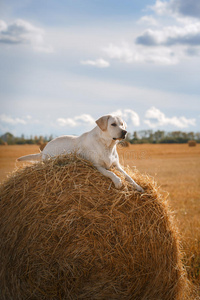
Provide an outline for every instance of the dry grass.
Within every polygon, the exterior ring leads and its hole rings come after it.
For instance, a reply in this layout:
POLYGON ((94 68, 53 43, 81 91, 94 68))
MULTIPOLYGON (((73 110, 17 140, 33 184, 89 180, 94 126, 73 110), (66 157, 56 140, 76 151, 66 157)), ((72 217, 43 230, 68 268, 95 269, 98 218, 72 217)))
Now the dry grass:
MULTIPOLYGON (((176 145, 131 145, 127 148, 119 148, 121 162, 125 165, 129 165, 133 170, 135 165, 141 173, 150 175, 154 177, 163 190, 167 191, 170 194, 168 198, 170 206, 174 212, 179 229, 181 233, 181 239, 183 251, 185 253, 184 262, 190 279, 200 285, 200 208, 199 204, 200 198, 200 146, 198 143, 196 147, 190 147, 186 144, 176 145)), ((0 179, 2 180, 6 177, 7 173, 13 170, 15 166, 15 159, 20 156, 38 152, 38 146, 0 146, 0 179)))
POLYGON ((154 180, 147 175, 142 175, 138 172, 127 171, 137 183, 143 187, 146 192, 142 195, 136 191, 122 178, 124 185, 123 189, 117 190, 108 178, 99 173, 89 162, 71 155, 44 163, 40 163, 18 170, 1 186, 0 219, 0 237, 1 241, 0 254, 1 258, 0 287, 0 296, 1 300, 41 299, 85 299, 102 300, 106 299, 165 300, 175 300, 192 299, 189 287, 181 261, 181 252, 179 248, 179 234, 168 209, 166 199, 160 192, 154 180))
POLYGON ((30 154, 31 153, 38 153, 39 151, 39 146, 37 145, 5 145, 1 146, 0 144, 0 181, 1 181, 6 178, 6 177, 9 173, 13 171, 13 169, 17 166, 16 161, 17 158, 21 156, 30 154))

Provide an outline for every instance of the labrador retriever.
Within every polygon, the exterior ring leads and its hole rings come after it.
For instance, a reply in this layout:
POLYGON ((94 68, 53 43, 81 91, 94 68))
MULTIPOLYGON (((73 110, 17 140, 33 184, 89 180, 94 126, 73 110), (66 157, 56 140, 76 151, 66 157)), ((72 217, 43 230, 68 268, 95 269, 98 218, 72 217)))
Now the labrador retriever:
POLYGON ((116 188, 122 188, 122 182, 119 177, 109 170, 111 167, 115 167, 118 170, 123 173, 126 179, 131 183, 134 188, 140 192, 145 192, 122 168, 119 163, 119 159, 116 147, 118 141, 125 138, 127 132, 126 129, 126 123, 118 116, 110 115, 106 115, 99 118, 96 122, 97 126, 90 131, 85 133, 80 136, 63 136, 56 138, 49 142, 41 152, 37 154, 28 155, 18 158, 18 161, 24 161, 45 160, 59 155, 63 155, 67 153, 76 153, 82 157, 92 162, 97 169, 105 176, 112 180, 116 188))

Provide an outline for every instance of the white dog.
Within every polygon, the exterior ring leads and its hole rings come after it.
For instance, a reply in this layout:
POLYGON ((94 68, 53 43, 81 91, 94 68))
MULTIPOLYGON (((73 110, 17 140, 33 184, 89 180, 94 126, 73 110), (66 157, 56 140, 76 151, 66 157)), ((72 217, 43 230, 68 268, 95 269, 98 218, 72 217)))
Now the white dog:
POLYGON ((116 146, 119 140, 124 139, 127 132, 126 130, 126 124, 120 117, 111 115, 107 115, 100 118, 96 121, 97 126, 90 131, 85 133, 80 136, 62 136, 54 139, 47 144, 41 153, 29 155, 18 158, 18 161, 22 161, 45 160, 49 158, 68 153, 76 153, 82 157, 92 162, 97 169, 105 176, 110 178, 113 182, 116 188, 121 188, 122 184, 121 179, 116 175, 112 172, 108 170, 113 166, 118 170, 124 174, 126 179, 132 184, 134 188, 141 192, 145 191, 122 169, 119 163, 119 159, 117 151, 116 146))

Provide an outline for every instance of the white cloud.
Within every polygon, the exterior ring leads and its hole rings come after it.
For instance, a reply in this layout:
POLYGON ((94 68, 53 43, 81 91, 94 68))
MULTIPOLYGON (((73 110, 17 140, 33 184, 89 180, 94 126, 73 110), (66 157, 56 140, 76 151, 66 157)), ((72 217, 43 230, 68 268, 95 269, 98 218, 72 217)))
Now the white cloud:
POLYGON ((58 118, 57 121, 58 125, 63 126, 68 126, 73 127, 77 126, 77 122, 71 118, 65 118, 67 119, 63 118, 58 118))
POLYGON ((89 65, 94 66, 100 68, 106 68, 110 66, 110 63, 107 61, 101 58, 100 59, 92 60, 81 61, 81 64, 84 65, 89 65))
POLYGON ((127 123, 131 123, 131 125, 138 126, 140 125, 140 119, 138 114, 134 111, 130 109, 127 109, 121 110, 120 109, 116 111, 111 114, 117 115, 123 118, 123 120, 127 122, 127 123))
POLYGON ((5 114, 1 114, 3 115, 0 115, 0 122, 12 125, 23 124, 24 126, 27 122, 23 119, 19 118, 13 118, 5 114))
MULTIPOLYGON (((95 126, 95 120, 91 115, 87 114, 81 114, 83 115, 76 116, 72 118, 58 118, 57 121, 58 125, 64 127, 64 126, 75 127, 87 125, 88 126, 95 126)), ((120 109, 116 111, 111 113, 111 114, 120 116, 130 125, 139 126, 140 124, 140 119, 138 114, 134 111, 130 109, 127 109, 121 110, 120 109)))
POLYGON ((31 115, 27 115, 26 117, 29 121, 30 119, 31 121, 32 117, 31 115))
POLYGON ((74 119, 76 120, 74 121, 86 123, 90 125, 93 125, 95 122, 94 118, 92 117, 88 114, 83 114, 79 116, 76 116, 74 119))
POLYGON ((73 127, 84 125, 88 125, 90 126, 95 124, 95 119, 91 116, 88 114, 81 114, 83 115, 76 116, 73 118, 58 118, 57 121, 58 125, 62 126, 66 126, 73 127))
POLYGON ((153 63, 163 65, 172 65, 178 63, 178 58, 176 57, 171 49, 165 47, 161 47, 158 49, 153 48, 151 49, 147 49, 143 47, 137 47, 137 45, 131 47, 128 43, 124 43, 121 45, 115 45, 111 44, 106 48, 102 50, 108 55, 110 59, 115 59, 120 61, 123 62, 131 64, 132 63, 153 63))
POLYGON ((149 127, 154 128, 158 127, 163 126, 171 125, 183 129, 181 128, 186 128, 190 126, 195 126, 196 120, 197 119, 191 118, 193 119, 188 119, 185 117, 184 116, 180 117, 176 117, 176 116, 169 118, 165 116, 165 114, 158 109, 154 107, 152 107, 146 111, 145 118, 148 119, 143 122, 149 126, 149 127))
POLYGON ((159 15, 163 15, 162 16, 167 14, 170 15, 181 15, 187 17, 187 16, 195 18, 200 18, 200 2, 197 0, 176 0, 164 1, 156 0, 156 4, 153 6, 150 7, 159 15))
POLYGON ((5 32, 7 29, 7 24, 2 20, 0 20, 0 32, 5 32))
POLYGON ((155 5, 149 7, 154 11, 155 11, 156 14, 161 15, 165 15, 171 13, 173 13, 174 9, 173 11, 171 4, 170 6, 171 2, 170 0, 170 2, 166 2, 165 0, 165 2, 158 0, 156 0, 156 1, 155 5))
POLYGON ((15 45, 18 44, 28 44, 32 45, 33 49, 40 52, 44 52, 49 53, 53 52, 53 48, 45 44, 44 39, 44 30, 40 28, 34 26, 30 23, 21 19, 19 19, 8 25, 2 20, 0 20, 0 43, 5 44, 15 45))
POLYGON ((140 54, 141 56, 143 53, 144 61, 149 61, 158 64, 162 64, 171 65, 176 64, 187 58, 191 59, 199 55, 200 47, 200 24, 199 20, 200 16, 200 2, 195 0, 175 0, 165 1, 157 0, 154 6, 150 6, 150 9, 154 11, 155 15, 153 19, 151 15, 142 17, 139 22, 145 24, 146 21, 147 27, 145 31, 137 36, 135 40, 135 47, 140 46, 141 50, 140 54), (159 21, 159 23, 154 23, 154 19, 159 21), (167 26, 166 27, 166 22, 173 25, 167 26), (150 23, 152 18, 152 24, 150 23))
POLYGON ((143 45, 148 46, 153 46, 162 45, 169 46, 178 44, 189 45, 200 45, 200 22, 196 22, 198 23, 193 23, 185 25, 180 27, 176 26, 165 27, 161 30, 156 30, 148 29, 141 35, 137 37, 136 42, 143 45))
POLYGON ((156 26, 158 25, 158 21, 152 16, 148 15, 144 15, 146 16, 141 17, 138 22, 138 24, 145 24, 151 26, 156 26))
POLYGON ((120 46, 115 45, 111 43, 110 43, 108 47, 104 47, 102 50, 112 59, 117 59, 121 61, 124 61, 129 63, 133 61, 134 59, 134 55, 133 51, 127 43, 122 43, 122 45, 120 46))
POLYGON ((5 132, 5 130, 3 131, 2 128, 7 128, 6 132, 7 131, 13 130, 13 128, 17 128, 18 125, 26 125, 28 127, 30 125, 34 125, 34 126, 40 123, 42 123, 37 119, 32 118, 32 116, 28 115, 24 117, 21 118, 17 117, 13 117, 9 115, 5 114, 1 114, 0 117, 0 131, 3 132, 5 132))

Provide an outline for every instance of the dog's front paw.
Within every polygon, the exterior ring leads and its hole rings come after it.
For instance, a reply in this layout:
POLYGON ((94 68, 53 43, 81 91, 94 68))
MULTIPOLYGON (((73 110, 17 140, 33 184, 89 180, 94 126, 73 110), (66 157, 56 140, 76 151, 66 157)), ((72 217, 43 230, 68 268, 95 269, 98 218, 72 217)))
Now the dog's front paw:
POLYGON ((132 181, 132 185, 134 189, 135 189, 139 192, 144 193, 144 189, 140 186, 134 181, 132 181))
POLYGON ((138 185, 134 187, 136 188, 136 190, 142 193, 144 193, 144 189, 140 186, 138 185))
POLYGON ((116 188, 119 189, 122 187, 122 182, 120 178, 116 178, 114 183, 116 188))

